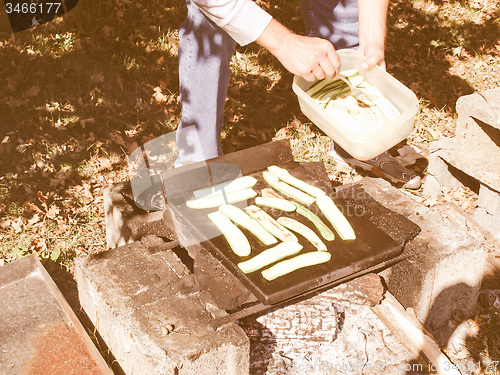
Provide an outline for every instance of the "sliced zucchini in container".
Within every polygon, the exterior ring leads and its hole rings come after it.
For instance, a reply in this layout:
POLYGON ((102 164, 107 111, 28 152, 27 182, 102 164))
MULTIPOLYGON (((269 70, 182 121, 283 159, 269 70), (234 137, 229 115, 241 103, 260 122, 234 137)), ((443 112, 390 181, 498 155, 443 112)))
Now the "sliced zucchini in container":
POLYGON ((222 194, 223 190, 227 195, 227 193, 239 191, 251 188, 257 183, 257 179, 251 176, 243 176, 235 179, 212 186, 194 191, 193 193, 196 198, 200 198, 205 197, 212 195, 222 194))
POLYGON ((278 242, 276 238, 269 232, 258 222, 238 207, 230 205, 223 205, 219 207, 219 211, 223 213, 227 217, 237 224, 251 232, 254 235, 265 245, 269 245, 274 244, 278 242))
POLYGON ((289 259, 284 260, 261 272, 263 277, 267 280, 270 281, 299 269, 315 265, 328 262, 331 258, 331 254, 326 251, 315 251, 307 253, 301 254, 289 259))
POLYGON ((293 203, 296 205, 296 212, 298 213, 312 222, 314 226, 318 229, 324 239, 328 241, 333 241, 335 238, 333 231, 315 214, 306 208, 297 203, 293 203))
POLYGON ((263 178, 269 185, 283 194, 288 196, 304 204, 309 205, 313 203, 315 199, 311 196, 298 189, 293 187, 286 183, 282 181, 272 173, 268 171, 263 171, 263 178))
POLYGON ((211 195, 196 199, 186 201, 187 207, 194 209, 200 209, 213 208, 218 207, 224 204, 229 204, 247 200, 253 198, 257 196, 257 192, 250 188, 248 189, 232 192, 225 194, 217 194, 211 195))
POLYGON ((314 197, 316 197, 327 194, 323 190, 295 177, 287 170, 283 168, 274 165, 266 168, 277 177, 284 182, 297 188, 314 197))
POLYGON ((225 215, 218 211, 208 214, 209 219, 213 222, 215 226, 219 229, 226 239, 233 252, 237 255, 242 257, 250 255, 251 251, 251 247, 249 241, 241 230, 228 219, 225 215))
POLYGON ((327 251, 327 247, 316 234, 316 233, 305 225, 294 219, 286 217, 279 217, 276 221, 288 229, 293 231, 303 236, 315 246, 317 250, 322 251, 327 251))
POLYGON ((290 212, 295 211, 296 207, 293 203, 287 200, 281 198, 269 197, 259 197, 255 198, 255 203, 260 206, 263 206, 268 207, 287 212, 290 212))
POLYGON ((352 227, 349 222, 339 209, 335 204, 331 198, 325 195, 317 198, 316 203, 326 218, 328 219, 339 235, 343 240, 351 240, 356 239, 355 233, 352 227))
POLYGON ((298 242, 292 241, 286 241, 288 242, 283 242, 269 249, 265 250, 252 258, 247 260, 243 262, 238 263, 238 267, 245 273, 249 273, 254 272, 271 264, 292 255, 294 255, 301 251, 303 247, 298 242))
POLYGON ((256 219, 263 227, 276 237, 282 241, 298 241, 297 237, 292 233, 280 224, 272 217, 260 208, 254 205, 247 206, 245 209, 249 215, 256 219))

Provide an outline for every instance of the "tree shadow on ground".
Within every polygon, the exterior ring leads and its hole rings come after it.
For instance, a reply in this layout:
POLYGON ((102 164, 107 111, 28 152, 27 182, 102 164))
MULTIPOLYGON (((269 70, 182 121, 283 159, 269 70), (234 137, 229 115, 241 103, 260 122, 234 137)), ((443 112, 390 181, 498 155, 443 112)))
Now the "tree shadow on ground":
MULTIPOLYGON (((444 2, 440 1, 427 10, 415 7, 413 2, 398 1, 391 4, 389 16, 386 58, 389 72, 415 92, 418 97, 429 103, 431 107, 439 109, 446 107, 454 113, 456 100, 461 96, 473 93, 475 90, 466 79, 461 78, 452 71, 457 59, 465 60, 468 56, 472 56, 476 54, 497 55, 496 49, 500 27, 498 20, 500 15, 500 9, 496 9, 483 23, 477 23, 473 20, 459 23, 440 15, 439 12, 444 2)), ((469 1, 454 1, 453 4, 461 4, 465 7, 470 7, 469 1)), ((466 10, 473 12, 470 8, 466 10)))
MULTIPOLYGON (((454 285, 443 290, 434 301, 424 324, 425 329, 430 332, 442 348, 446 348, 452 355, 451 361, 445 360, 442 365, 442 370, 450 371, 457 368, 462 374, 474 373, 480 368, 482 372, 498 370, 498 361, 500 361, 500 314, 498 310, 498 301, 500 301, 500 261, 489 258, 495 262, 489 264, 489 271, 485 274, 479 294, 479 301, 477 305, 471 306, 470 302, 478 291, 469 285, 462 283, 454 285), (469 310, 468 316, 463 312, 469 310), (464 356, 467 350, 469 355, 464 356)), ((438 369, 436 364, 424 363, 416 359, 410 362, 412 370, 406 372, 407 375, 423 375, 438 369)), ((421 352, 421 356, 425 357, 425 353, 421 352)))

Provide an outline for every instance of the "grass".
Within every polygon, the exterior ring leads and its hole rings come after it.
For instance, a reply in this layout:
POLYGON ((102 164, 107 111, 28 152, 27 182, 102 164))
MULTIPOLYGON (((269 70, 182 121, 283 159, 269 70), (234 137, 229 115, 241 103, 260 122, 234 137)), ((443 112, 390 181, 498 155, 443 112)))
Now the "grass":
MULTIPOLYGON (((72 270, 75 257, 105 249, 104 216, 101 195, 105 187, 128 178, 125 157, 141 144, 175 129, 181 117, 178 84, 178 29, 187 14, 183 0, 152 0, 146 4, 124 0, 105 2, 89 0, 81 3, 67 15, 48 24, 13 35, 9 33, 6 22, 0 22, 0 208, 0 259, 5 263, 32 252, 67 270, 72 270), (154 99, 158 89, 165 97, 160 101, 154 99)), ((460 96, 500 86, 499 0, 414 1, 392 0, 390 6, 386 57, 389 73, 413 90, 419 99, 420 105, 413 132, 407 141, 427 155, 429 142, 454 135, 457 118, 455 103, 460 96)), ((253 44, 238 48, 231 61, 232 73, 226 106, 222 143, 226 153, 283 138, 290 140, 294 157, 302 161, 322 161, 335 184, 351 182, 361 178, 356 171, 339 168, 328 154, 330 140, 303 116, 291 88, 292 77, 270 53, 253 44)), ((260 1, 261 5, 294 31, 304 33, 298 2, 277 0, 272 2, 260 1)), ((498 345, 479 343, 479 351, 492 360, 500 358, 498 345)), ((490 320, 491 324, 483 322, 484 331, 490 336, 497 334, 498 320, 490 320)))

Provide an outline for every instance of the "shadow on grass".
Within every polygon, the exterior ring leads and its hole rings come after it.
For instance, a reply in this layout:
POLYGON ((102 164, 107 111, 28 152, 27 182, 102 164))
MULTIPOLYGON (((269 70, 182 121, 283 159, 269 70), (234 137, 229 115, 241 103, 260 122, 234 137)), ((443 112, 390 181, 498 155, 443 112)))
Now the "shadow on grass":
MULTIPOLYGON (((451 20, 438 14, 445 2, 441 1, 433 3, 438 6, 430 7, 428 11, 415 7, 414 2, 396 1, 391 6, 389 17, 388 44, 386 56, 389 72, 415 92, 417 96, 430 103, 431 107, 439 108, 448 107, 450 111, 455 112, 455 102, 461 96, 473 93, 475 89, 469 82, 450 72, 457 58, 463 59, 465 55, 494 55, 500 29, 499 21, 500 9, 496 9, 483 23, 477 23, 472 20, 461 22, 451 20)), ((452 1, 451 4, 460 4, 469 12, 474 12, 469 1, 452 1)))

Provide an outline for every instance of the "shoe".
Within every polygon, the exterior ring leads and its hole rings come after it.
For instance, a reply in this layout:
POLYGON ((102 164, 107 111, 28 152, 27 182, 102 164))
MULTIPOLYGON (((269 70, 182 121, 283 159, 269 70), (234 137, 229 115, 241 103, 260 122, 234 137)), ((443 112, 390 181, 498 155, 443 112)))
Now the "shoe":
POLYGON ((333 143, 330 149, 330 154, 336 162, 342 165, 347 164, 352 167, 358 167, 379 177, 385 178, 396 184, 402 184, 403 189, 404 188, 415 190, 421 188, 421 178, 414 172, 409 170, 401 165, 398 160, 387 152, 385 152, 370 160, 362 161, 354 158, 344 150, 333 143))

